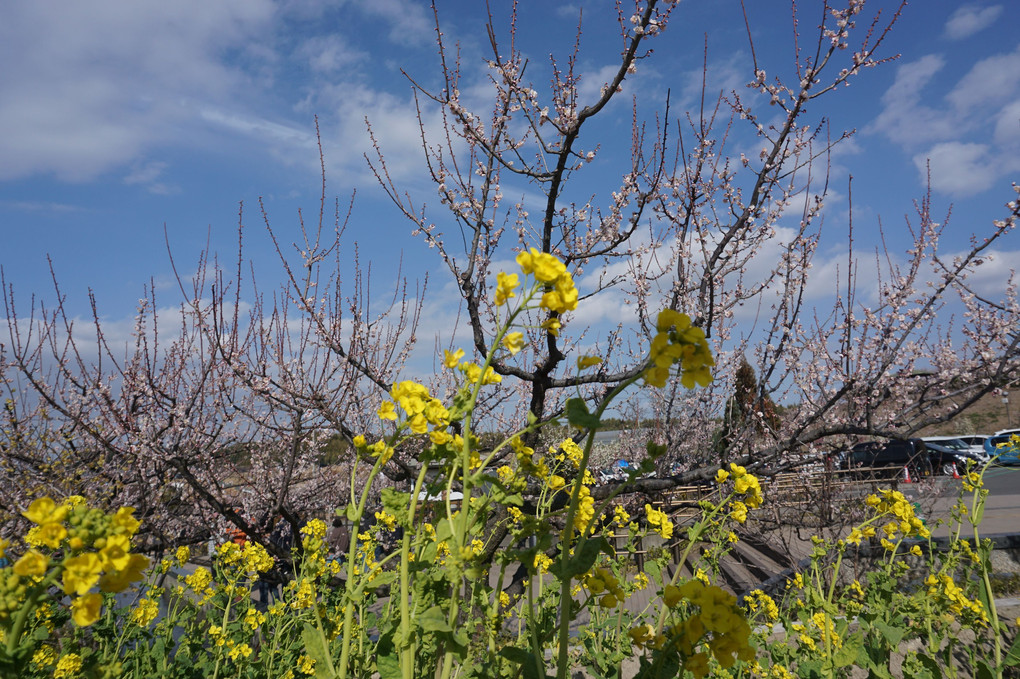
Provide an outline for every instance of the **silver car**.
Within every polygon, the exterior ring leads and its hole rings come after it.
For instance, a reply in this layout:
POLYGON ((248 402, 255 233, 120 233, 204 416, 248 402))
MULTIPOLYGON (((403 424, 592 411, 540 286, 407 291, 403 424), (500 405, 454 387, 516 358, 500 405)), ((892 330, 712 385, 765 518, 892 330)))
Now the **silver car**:
POLYGON ((968 443, 959 437, 945 436, 922 437, 926 444, 930 443, 950 450, 957 455, 971 459, 978 465, 985 465, 991 459, 982 445, 973 445, 968 443))

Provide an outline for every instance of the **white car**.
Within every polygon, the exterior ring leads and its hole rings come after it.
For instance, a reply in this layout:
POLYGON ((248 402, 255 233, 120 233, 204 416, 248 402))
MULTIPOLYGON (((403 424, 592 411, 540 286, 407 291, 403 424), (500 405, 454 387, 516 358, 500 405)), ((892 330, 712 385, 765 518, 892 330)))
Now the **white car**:
POLYGON ((932 443, 949 449, 958 455, 972 459, 979 465, 984 465, 991 459, 982 445, 977 445, 971 444, 965 441, 960 437, 948 436, 933 436, 921 438, 927 443, 932 443))

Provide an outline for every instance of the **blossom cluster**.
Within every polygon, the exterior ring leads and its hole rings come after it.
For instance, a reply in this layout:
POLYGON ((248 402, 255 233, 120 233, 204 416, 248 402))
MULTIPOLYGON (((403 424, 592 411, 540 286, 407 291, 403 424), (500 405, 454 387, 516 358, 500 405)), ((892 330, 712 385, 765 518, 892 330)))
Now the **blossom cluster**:
POLYGON ((525 275, 533 275, 536 280, 544 284, 546 289, 541 299, 539 306, 555 313, 562 314, 576 309, 578 302, 578 291, 574 283, 572 276, 561 261, 553 255, 532 248, 527 252, 521 252, 515 259, 525 275))
MULTIPOLYGON (((924 539, 930 538, 930 532, 919 517, 915 516, 914 507, 901 492, 883 488, 880 495, 870 495, 865 500, 866 505, 874 510, 877 517, 888 516, 892 519, 881 528, 883 535, 880 541, 882 546, 891 551, 895 548, 895 543, 891 541, 899 535, 903 537, 918 537, 924 539)), ((875 536, 876 532, 873 526, 866 526, 853 528, 846 541, 852 544, 859 544, 862 538, 869 538, 875 536)), ((919 548, 913 551, 919 556, 919 548)))
POLYGON ((59 503, 48 497, 37 498, 22 515, 34 524, 25 537, 29 547, 12 565, 0 571, 0 625, 29 598, 43 599, 47 597, 47 587, 57 584, 64 595, 70 597, 71 619, 79 626, 87 626, 99 619, 102 607, 102 592, 121 592, 131 583, 142 579, 143 572, 149 565, 149 558, 131 551, 130 541, 139 528, 139 521, 133 517, 133 508, 124 507, 111 514, 87 506, 79 495, 59 503))
POLYGON ((711 369, 715 363, 703 330, 699 327, 693 325, 689 316, 670 309, 665 309, 658 314, 656 326, 657 333, 651 342, 649 366, 644 373, 644 383, 657 387, 664 387, 671 373, 672 366, 679 363, 681 367, 681 382, 685 388, 692 388, 696 385, 707 386, 713 380, 711 369))
POLYGON ((760 507, 763 501, 763 497, 759 480, 755 475, 748 473, 744 467, 731 463, 728 471, 724 469, 718 470, 715 478, 716 482, 722 484, 732 477, 734 493, 743 497, 739 500, 733 500, 730 505, 730 517, 742 524, 746 522, 748 510, 760 507))
POLYGON ((641 625, 631 629, 629 634, 633 644, 639 648, 650 648, 658 651, 678 654, 682 660, 684 668, 699 679, 707 675, 711 658, 726 670, 734 666, 737 660, 748 662, 755 660, 756 651, 750 642, 751 628, 737 602, 736 597, 717 586, 706 584, 696 577, 679 586, 667 584, 662 593, 663 603, 676 615, 682 619, 659 632, 650 624, 641 625))

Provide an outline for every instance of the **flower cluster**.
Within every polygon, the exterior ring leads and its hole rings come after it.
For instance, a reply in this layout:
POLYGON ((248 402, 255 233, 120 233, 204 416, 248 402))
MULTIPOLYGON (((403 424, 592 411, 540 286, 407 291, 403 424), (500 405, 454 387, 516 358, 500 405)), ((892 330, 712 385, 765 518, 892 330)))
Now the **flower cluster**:
POLYGON ((654 508, 649 504, 645 504, 646 519, 649 526, 664 539, 671 539, 674 527, 672 522, 666 513, 660 510, 654 508))
POLYGON ((957 615, 967 613, 980 622, 987 624, 988 620, 987 614, 981 602, 969 599, 963 589, 959 587, 948 574, 929 574, 924 583, 928 588, 927 592, 931 601, 944 606, 951 612, 957 615))
POLYGON ((743 498, 739 500, 733 500, 730 505, 730 517, 737 522, 742 524, 746 522, 749 509, 755 509, 761 506, 763 499, 760 483, 757 477, 747 472, 744 467, 731 463, 729 470, 721 469, 716 472, 715 481, 722 484, 732 477, 733 481, 733 492, 743 498))
POLYGON ((629 631, 634 646, 678 654, 682 659, 685 669, 700 679, 708 673, 710 655, 725 669, 731 668, 737 660, 749 662, 755 659, 755 649, 750 643, 751 629, 735 597, 719 587, 706 584, 699 579, 692 579, 679 586, 667 585, 662 592, 663 603, 676 615, 686 609, 687 615, 659 633, 649 624, 638 626, 629 631))
POLYGON ((811 616, 808 624, 797 622, 791 623, 790 628, 792 632, 796 633, 798 642, 802 648, 812 653, 816 653, 825 648, 842 648, 842 640, 837 633, 833 619, 827 613, 820 611, 811 616))
POLYGON ((656 325, 657 334, 652 341, 650 351, 650 363, 644 374, 644 383, 658 387, 664 387, 669 378, 672 365, 681 363, 681 382, 685 388, 693 388, 696 384, 707 386, 713 379, 711 371, 714 361, 703 330, 693 325, 688 316, 671 309, 665 309, 659 313, 656 325))
POLYGON ((614 608, 625 599, 626 595, 617 578, 611 570, 601 567, 593 568, 585 577, 583 584, 593 596, 599 597, 599 605, 604 608, 614 608))
POLYGON ((761 589, 755 589, 745 596, 743 602, 749 613, 756 613, 760 611, 765 619, 767 624, 773 623, 779 619, 780 610, 774 600, 761 589))
MULTIPOLYGON (((894 550, 895 544, 891 541, 900 534, 904 537, 919 537, 923 539, 930 537, 930 532, 926 527, 921 519, 916 516, 912 505, 901 492, 883 488, 880 495, 871 495, 865 499, 865 504, 874 509, 876 517, 888 516, 892 519, 884 525, 881 529, 885 536, 881 538, 881 543, 887 550, 894 550)), ((853 529, 846 542, 857 544, 862 537, 870 537, 876 533, 868 526, 853 529)))
MULTIPOLYGON (((457 349, 454 353, 444 349, 444 366, 449 369, 457 369, 463 373, 467 382, 471 384, 480 384, 484 385, 495 384, 502 382, 502 376, 495 372, 491 366, 487 366, 484 370, 476 363, 468 361, 464 362, 459 361, 464 355, 463 349, 457 349)), ((523 348, 523 334, 518 340, 515 336, 512 341, 517 349, 523 348)), ((415 433, 425 433, 424 429, 415 433)), ((416 385, 422 389, 426 389, 420 385, 416 385)), ((516 333, 510 333, 509 337, 516 333)), ((450 423, 447 421, 444 427, 450 423)), ((395 416, 389 419, 396 419, 395 416)), ((446 417, 449 418, 449 412, 446 417)))
MULTIPOLYGON (((574 284, 573 278, 561 261, 553 255, 532 248, 527 252, 521 252, 515 259, 525 275, 533 275, 536 280, 544 284, 546 289, 538 306, 560 314, 576 309, 578 302, 578 291, 574 284)), ((497 287, 497 300, 499 294, 497 287)))
POLYGON ((33 501, 23 515, 34 524, 26 536, 29 547, 11 566, 0 571, 3 590, 0 594, 0 624, 29 598, 42 600, 49 584, 58 582, 64 594, 71 598, 71 618, 78 626, 89 626, 99 618, 102 606, 102 592, 119 592, 140 579, 149 562, 147 557, 131 552, 131 539, 139 529, 139 523, 133 516, 133 509, 124 507, 111 514, 89 507, 77 496, 59 504, 47 496, 33 501))
POLYGON ((415 434, 426 434, 430 425, 441 432, 450 425, 450 413, 440 400, 432 397, 426 387, 413 381, 402 381, 393 386, 390 393, 393 401, 384 401, 381 405, 378 412, 380 419, 397 420, 395 405, 399 405, 406 415, 408 428, 415 434))

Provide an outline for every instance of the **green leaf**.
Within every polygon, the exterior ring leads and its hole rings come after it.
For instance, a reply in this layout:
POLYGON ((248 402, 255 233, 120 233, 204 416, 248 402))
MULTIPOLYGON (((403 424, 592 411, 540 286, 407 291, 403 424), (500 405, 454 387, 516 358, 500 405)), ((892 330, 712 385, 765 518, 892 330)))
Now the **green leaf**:
POLYGON ((903 628, 889 625, 877 619, 873 624, 874 627, 890 645, 892 648, 897 648, 904 635, 906 630, 903 628))
POLYGON ((566 412, 569 423, 576 427, 584 429, 596 429, 600 421, 599 417, 590 413, 584 400, 580 398, 572 398, 567 400, 566 405, 566 412))
POLYGON ((841 667, 846 667, 854 664, 857 659, 860 646, 858 640, 858 644, 849 644, 844 641, 843 646, 833 654, 832 658, 835 665, 841 667))
POLYGON ((868 674, 869 678, 882 679, 893 679, 888 667, 889 653, 873 645, 865 645, 860 646, 856 664, 868 670, 868 674))
POLYGON ((376 669, 380 679, 399 679, 402 675, 400 664, 400 657, 395 644, 394 633, 392 629, 380 635, 375 650, 376 669))
POLYGON ((332 669, 328 646, 323 636, 317 628, 309 623, 305 623, 301 633, 307 655, 315 661, 314 670, 316 679, 331 679, 336 676, 332 669))
POLYGON ((976 679, 993 679, 995 675, 991 668, 985 660, 979 659, 977 661, 977 666, 976 679))
POLYGON ((357 514, 358 510, 356 505, 352 503, 349 503, 346 509, 346 517, 349 521, 354 522, 357 518, 357 514))
POLYGON ((453 534, 452 525, 449 519, 445 518, 435 523, 434 527, 436 534, 434 541, 437 543, 449 540, 453 534))
POLYGON ((599 554, 603 552, 611 556, 615 555, 615 551, 604 537, 598 536, 581 541, 575 549, 574 555, 566 560, 565 564, 561 561, 556 561, 548 570, 561 581, 571 578, 589 571, 597 559, 599 554))
POLYGON ((1020 634, 1018 634, 1014 640, 1013 644, 1007 652, 1003 661, 1003 666, 1006 667, 1020 665, 1020 634))
POLYGON ((449 624, 446 616, 439 605, 434 605, 416 617, 416 623, 423 629, 427 631, 438 632, 451 632, 452 628, 449 624))
POLYGON ((667 446, 663 444, 657 444, 652 441, 648 441, 646 445, 647 454, 650 459, 654 460, 660 457, 667 451, 667 446))
POLYGON ((498 653, 504 658, 514 663, 521 665, 524 679, 544 679, 537 670, 536 661, 534 654, 525 649, 514 647, 505 647, 498 653))
POLYGON ((376 657, 376 668, 380 679, 400 679, 402 676, 399 657, 399 653, 394 652, 388 653, 379 653, 376 657))
POLYGON ((800 663, 798 667, 798 672, 801 677, 806 677, 810 679, 820 679, 823 675, 823 663, 821 660, 814 659, 810 660, 805 660, 800 663))
POLYGON ((383 488, 380 492, 382 505, 384 510, 397 518, 397 522, 406 528, 406 517, 410 501, 410 494, 406 492, 401 492, 397 491, 392 488, 383 488))
POLYGON ((352 600, 356 602, 361 600, 366 591, 373 591, 396 580, 398 574, 393 571, 381 571, 371 582, 362 582, 352 593, 352 600))
POLYGON ((920 676, 932 677, 930 679, 938 679, 942 677, 942 671, 937 661, 929 655, 919 653, 916 658, 926 671, 926 674, 920 676))

